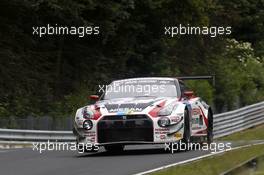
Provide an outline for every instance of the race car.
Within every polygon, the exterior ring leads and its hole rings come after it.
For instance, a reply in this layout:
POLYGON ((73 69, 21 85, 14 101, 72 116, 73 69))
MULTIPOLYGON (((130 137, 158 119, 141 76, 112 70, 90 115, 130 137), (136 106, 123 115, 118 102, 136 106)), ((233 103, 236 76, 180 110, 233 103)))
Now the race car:
POLYGON ((212 142, 213 136, 213 112, 211 107, 199 97, 195 96, 193 91, 188 91, 183 80, 194 79, 206 79, 209 77, 180 77, 176 78, 160 77, 144 77, 142 78, 132 78, 113 81, 103 89, 103 93, 100 97, 96 95, 91 95, 90 98, 96 101, 94 104, 89 105, 79 108, 76 113, 74 120, 74 127, 73 132, 76 136, 77 144, 85 145, 90 144, 100 146, 104 146, 107 151, 122 151, 125 145, 134 144, 141 144, 170 143, 182 141, 188 144, 192 140, 207 140, 208 143, 212 142))

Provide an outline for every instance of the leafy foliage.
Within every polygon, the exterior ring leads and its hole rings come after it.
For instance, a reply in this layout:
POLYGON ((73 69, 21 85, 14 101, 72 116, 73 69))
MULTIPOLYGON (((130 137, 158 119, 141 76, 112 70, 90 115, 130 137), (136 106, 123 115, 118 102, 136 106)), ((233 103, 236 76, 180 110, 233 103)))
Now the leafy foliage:
POLYGON ((216 86, 214 87, 208 82, 190 82, 189 85, 200 95, 216 107, 216 111, 228 110, 263 100, 264 94, 264 78, 263 9, 263 1, 244 0, 242 1, 232 0, 217 1, 213 0, 183 1, 163 0, 149 0, 145 1, 133 0, 120 0, 116 1, 110 0, 52 0, 48 1, 38 0, 1 0, 0 6, 0 116, 35 116, 50 115, 54 116, 73 115, 76 108, 87 103, 86 96, 94 92, 98 84, 104 84, 114 79, 143 76, 167 76, 216 74, 216 86), (207 36, 178 36, 172 39, 164 36, 164 26, 179 24, 194 26, 232 26, 233 33, 229 38, 223 37, 211 38, 207 36), (68 26, 83 26, 96 25, 100 26, 100 35, 81 38, 74 36, 45 36, 41 38, 32 35, 32 26, 44 26, 48 24, 68 26))

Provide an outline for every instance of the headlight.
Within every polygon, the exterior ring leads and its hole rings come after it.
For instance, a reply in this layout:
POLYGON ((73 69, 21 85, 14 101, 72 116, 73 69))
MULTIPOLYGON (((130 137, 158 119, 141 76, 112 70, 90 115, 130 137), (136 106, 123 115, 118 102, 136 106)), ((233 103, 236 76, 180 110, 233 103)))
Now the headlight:
POLYGON ((176 108, 177 108, 178 104, 172 103, 170 104, 159 111, 158 116, 166 116, 171 115, 172 111, 176 108))
POLYGON ((92 129, 93 125, 92 121, 90 120, 85 120, 83 123, 83 127, 85 130, 89 130, 92 129))
POLYGON ((170 125, 170 121, 169 118, 165 117, 163 117, 158 120, 158 125, 161 127, 165 127, 170 125))
POLYGON ((93 118, 93 112, 86 107, 84 107, 82 111, 83 118, 85 119, 89 119, 93 118))

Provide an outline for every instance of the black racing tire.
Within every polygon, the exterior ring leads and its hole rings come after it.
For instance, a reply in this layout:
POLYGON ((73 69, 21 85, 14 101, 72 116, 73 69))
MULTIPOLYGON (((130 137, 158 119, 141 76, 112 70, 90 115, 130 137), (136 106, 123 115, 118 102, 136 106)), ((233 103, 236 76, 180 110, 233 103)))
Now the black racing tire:
POLYGON ((114 153, 119 153, 123 152, 124 148, 124 145, 118 144, 116 145, 105 145, 104 147, 107 152, 114 153))
POLYGON ((76 137, 78 134, 78 132, 77 132, 75 127, 73 127, 72 130, 73 133, 76 137))
POLYGON ((209 111, 208 116, 208 120, 207 135, 207 144, 211 144, 213 141, 213 115, 211 111, 209 111))
POLYGON ((184 113, 184 133, 182 141, 186 144, 190 143, 191 139, 191 132, 190 123, 190 119, 189 115, 188 110, 185 110, 184 113))

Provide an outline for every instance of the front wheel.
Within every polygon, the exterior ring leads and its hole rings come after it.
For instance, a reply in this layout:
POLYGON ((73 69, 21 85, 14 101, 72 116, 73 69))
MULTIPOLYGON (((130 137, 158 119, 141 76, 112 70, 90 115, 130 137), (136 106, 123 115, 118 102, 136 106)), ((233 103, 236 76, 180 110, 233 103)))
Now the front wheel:
POLYGON ((208 116, 208 120, 207 135, 207 143, 210 144, 213 142, 213 116, 211 112, 209 112, 208 116))
POLYGON ((184 129, 183 142, 187 144, 190 143, 191 134, 190 125, 190 121, 189 114, 187 110, 185 110, 184 113, 184 129))

